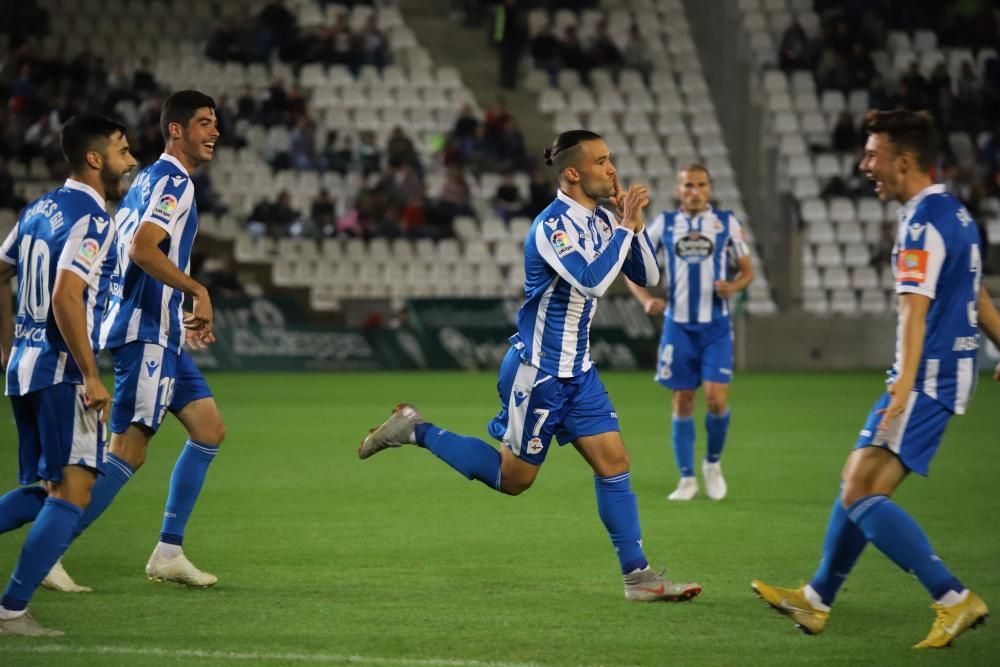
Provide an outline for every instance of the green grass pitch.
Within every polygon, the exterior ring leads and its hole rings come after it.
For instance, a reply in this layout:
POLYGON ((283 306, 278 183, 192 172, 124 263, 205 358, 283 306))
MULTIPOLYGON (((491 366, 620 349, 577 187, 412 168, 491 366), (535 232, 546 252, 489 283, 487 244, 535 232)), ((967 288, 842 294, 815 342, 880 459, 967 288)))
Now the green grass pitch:
MULTIPOLYGON (((647 554, 676 577, 700 581, 705 591, 690 604, 631 604, 624 601, 616 559, 596 513, 591 472, 571 447, 553 449, 533 489, 518 498, 504 497, 465 479, 416 446, 387 452, 361 463, 355 449, 366 428, 382 421, 397 401, 413 400, 428 418, 455 431, 485 436, 485 423, 496 411, 495 377, 492 373, 209 375, 229 431, 190 524, 185 547, 192 560, 221 578, 214 589, 196 590, 146 581, 142 569, 157 537, 169 475, 184 436, 173 419, 152 442, 147 463, 103 518, 68 553, 64 562, 77 581, 95 587, 94 594, 69 595, 40 591, 31 606, 40 621, 67 633, 60 639, 0 638, 1 665, 292 665, 311 664, 430 665, 977 665, 998 664, 1000 633, 995 623, 969 633, 947 651, 917 654, 909 647, 927 633, 934 616, 923 588, 870 547, 839 599, 825 634, 808 638, 761 604, 748 588, 751 577, 791 586, 812 576, 841 466, 881 385, 881 374, 741 374, 731 392, 733 420, 724 463, 731 495, 723 501, 665 502, 676 480, 669 443, 668 395, 644 373, 607 373, 604 378, 619 414, 632 465, 647 554)), ((1000 386, 983 376, 969 415, 953 420, 928 479, 908 479, 896 498, 927 530, 939 553, 965 583, 1000 610, 1000 494, 1000 386)), ((0 409, 0 480, 10 489, 16 481, 16 444, 8 403, 0 409)), ((24 529, 0 537, 1 577, 9 575, 25 534, 24 529)), ((698 452, 706 447, 699 403, 698 452)))

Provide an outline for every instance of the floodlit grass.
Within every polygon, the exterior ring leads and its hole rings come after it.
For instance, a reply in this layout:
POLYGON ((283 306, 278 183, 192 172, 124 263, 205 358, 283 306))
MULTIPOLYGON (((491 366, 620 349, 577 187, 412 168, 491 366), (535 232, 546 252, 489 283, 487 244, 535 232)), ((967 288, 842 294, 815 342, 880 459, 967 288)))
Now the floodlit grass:
MULTIPOLYGON (((705 592, 691 604, 631 604, 624 601, 616 559, 597 514, 590 470, 572 448, 553 449, 533 489, 518 498, 504 497, 465 479, 418 447, 387 451, 364 463, 356 458, 357 441, 400 400, 414 401, 430 420, 452 430, 485 437, 485 424, 497 409, 494 374, 416 373, 408 374, 210 374, 229 432, 189 526, 185 547, 195 564, 220 576, 217 587, 200 591, 146 581, 142 568, 156 541, 169 475, 185 435, 173 419, 153 441, 146 464, 103 518, 71 548, 63 562, 77 581, 97 589, 87 596, 39 592, 31 606, 36 618, 67 633, 60 639, 0 638, 0 665, 339 664, 353 656, 362 665, 452 664, 681 665, 996 664, 1000 635, 995 626, 968 633, 949 651, 916 654, 909 646, 924 637, 934 619, 923 587, 870 547, 842 594, 824 636, 803 637, 784 619, 765 609, 748 588, 752 577, 790 586, 812 576, 841 466, 880 387, 880 374, 742 374, 732 387, 732 428, 724 461, 730 494, 723 502, 667 503, 665 497, 676 481, 669 441, 669 396, 644 373, 604 375, 633 459, 633 486, 638 496, 647 554, 676 577, 700 581, 705 592)), ((920 522, 953 572, 995 607, 1000 607, 1000 497, 995 491, 1000 465, 1000 386, 983 378, 969 415, 952 421, 929 479, 910 478, 896 498, 920 522)), ((7 401, 0 408, 0 487, 16 482, 16 440, 7 401)), ((9 574, 26 533, 24 529, 0 537, 1 576, 9 574)), ((699 415, 698 453, 704 453, 705 434, 699 415)))

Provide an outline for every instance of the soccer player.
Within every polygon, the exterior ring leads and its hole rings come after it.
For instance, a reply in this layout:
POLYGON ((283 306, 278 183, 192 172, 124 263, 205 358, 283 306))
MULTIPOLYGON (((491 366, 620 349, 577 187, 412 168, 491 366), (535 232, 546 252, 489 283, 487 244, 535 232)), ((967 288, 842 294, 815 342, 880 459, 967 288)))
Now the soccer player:
POLYGON ((650 224, 649 232, 658 254, 662 248, 666 255, 669 303, 629 280, 629 288, 648 314, 664 316, 655 381, 672 390, 672 442, 680 479, 677 488, 668 496, 668 500, 692 500, 699 492, 694 463, 695 428, 693 414, 696 389, 703 384, 708 408, 705 420, 707 451, 702 467, 708 497, 716 501, 725 497, 727 489, 720 462, 730 422, 728 391, 733 372, 733 331, 728 299, 747 287, 753 279, 753 270, 742 226, 731 211, 714 209, 711 205, 711 179, 707 168, 699 164, 689 164, 678 172, 676 190, 681 206, 677 211, 664 211, 650 224), (732 276, 730 261, 735 261, 737 272, 732 276))
MULTIPOLYGON (((61 130, 61 146, 71 172, 63 187, 44 195, 24 209, 15 228, 0 247, 0 291, 9 293, 7 285, 15 271, 19 280, 13 349, 0 342, 0 355, 6 363, 6 394, 10 396, 19 438, 20 483, 26 485, 0 497, 0 533, 34 521, 0 604, 0 635, 58 635, 63 633, 42 628, 27 611, 27 605, 43 579, 64 552, 90 498, 92 486, 103 467, 105 414, 111 397, 100 379, 95 356, 99 323, 107 301, 111 273, 117 261, 115 225, 105 209, 105 198, 119 198, 124 190, 124 177, 138 165, 129 151, 124 125, 99 115, 85 113, 70 118, 61 130)), ((10 332, 11 311, 0 309, 0 331, 10 332)), ((10 340, 5 332, 0 341, 10 340)))
POLYGON ((97 519, 145 460, 147 445, 170 411, 181 421, 189 436, 173 469, 159 541, 147 563, 145 572, 150 579, 172 581, 198 587, 215 585, 217 577, 195 567, 185 556, 182 546, 185 529, 211 464, 225 435, 224 424, 204 378, 184 348, 184 342, 198 347, 213 342, 211 304, 207 289, 189 276, 191 250, 199 224, 190 173, 212 159, 219 134, 213 98, 196 91, 187 90, 174 93, 164 101, 160 123, 166 146, 160 158, 138 174, 117 211, 119 261, 112 280, 110 301, 100 329, 100 347, 111 351, 116 376, 110 428, 112 434, 107 461, 108 473, 95 484, 92 503, 81 519, 77 534, 97 519), (186 317, 182 309, 184 294, 193 298, 193 312, 186 317))
POLYGON ((911 471, 925 476, 952 414, 965 413, 975 384, 979 325, 993 342, 1000 344, 1000 316, 981 284, 982 268, 979 234, 971 216, 958 200, 932 181, 929 170, 934 158, 934 121, 927 112, 869 111, 865 123, 868 136, 860 168, 874 183, 878 198, 902 202, 892 264, 898 297, 896 357, 887 379, 887 389, 872 409, 842 472, 842 487, 830 516, 820 564, 810 583, 795 590, 752 581, 755 592, 775 609, 791 618, 808 635, 823 631, 837 593, 869 542, 924 585, 933 599, 936 618, 928 636, 914 648, 944 648, 966 630, 981 623, 989 613, 986 604, 955 577, 936 554, 920 526, 890 496, 911 471))
POLYGON ((620 435, 618 418, 589 354, 589 331, 597 302, 622 270, 638 284, 654 284, 659 276, 651 241, 643 228, 642 210, 648 203, 648 190, 637 185, 622 193, 608 147, 601 136, 583 129, 561 133, 545 153, 547 164, 556 168, 561 186, 554 201, 537 216, 524 243, 525 301, 517 315, 518 330, 500 367, 498 385, 501 410, 488 425, 489 434, 502 443, 499 451, 480 439, 454 434, 426 421, 411 404, 399 404, 385 423, 370 432, 358 450, 362 460, 384 449, 409 444, 424 447, 467 478, 476 479, 495 491, 516 496, 532 486, 554 435, 561 446, 570 442, 594 470, 598 510, 616 551, 624 578, 625 597, 631 601, 689 600, 701 592, 699 584, 674 582, 651 570, 643 550, 636 498, 630 487, 629 457, 620 435), (596 200, 609 197, 615 210, 599 207, 596 200))

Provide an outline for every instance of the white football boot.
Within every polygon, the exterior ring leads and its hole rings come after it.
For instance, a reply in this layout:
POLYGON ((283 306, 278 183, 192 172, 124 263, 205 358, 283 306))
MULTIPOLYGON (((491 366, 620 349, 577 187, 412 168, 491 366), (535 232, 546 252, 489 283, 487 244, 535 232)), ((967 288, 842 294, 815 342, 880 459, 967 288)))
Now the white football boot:
POLYGON ((190 562, 182 552, 171 558, 162 557, 156 548, 147 563, 145 570, 147 576, 150 580, 161 581, 170 581, 193 587, 206 587, 214 585, 218 580, 217 576, 200 570, 190 562))
POLYGON ((675 501, 685 501, 690 500, 696 497, 699 491, 699 485, 695 476, 681 478, 676 489, 668 495, 668 500, 675 501))
POLYGON ((720 500, 726 497, 727 491, 727 485, 721 469, 721 462, 712 463, 705 460, 702 467, 704 480, 707 494, 710 499, 715 500, 720 500))
POLYGON ((60 592, 80 593, 85 592, 92 592, 92 588, 78 585, 75 582, 66 571, 59 560, 50 570, 41 584, 44 588, 60 592))

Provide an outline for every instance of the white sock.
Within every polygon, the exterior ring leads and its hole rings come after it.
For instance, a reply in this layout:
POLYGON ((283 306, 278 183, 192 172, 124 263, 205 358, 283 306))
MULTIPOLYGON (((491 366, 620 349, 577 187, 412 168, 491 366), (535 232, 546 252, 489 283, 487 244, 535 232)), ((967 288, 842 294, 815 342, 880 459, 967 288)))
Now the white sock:
POLYGON ((12 620, 18 618, 22 616, 26 613, 27 609, 16 611, 9 610, 2 606, 0 606, 0 621, 5 621, 12 620))
POLYGON ((964 602, 968 597, 969 593, 968 589, 964 589, 960 593, 953 590, 950 590, 945 594, 936 600, 937 604, 948 607, 964 602))
POLYGON ((829 613, 831 608, 827 605, 823 603, 821 596, 809 585, 806 585, 803 590, 804 595, 812 607, 818 611, 829 613))
POLYGON ((183 553, 183 549, 180 545, 170 544, 162 542, 158 542, 156 549, 157 554, 162 557, 167 559, 171 559, 183 553))
POLYGON ((415 431, 415 427, 414 429, 409 436, 409 442, 413 444, 417 444, 415 431))

